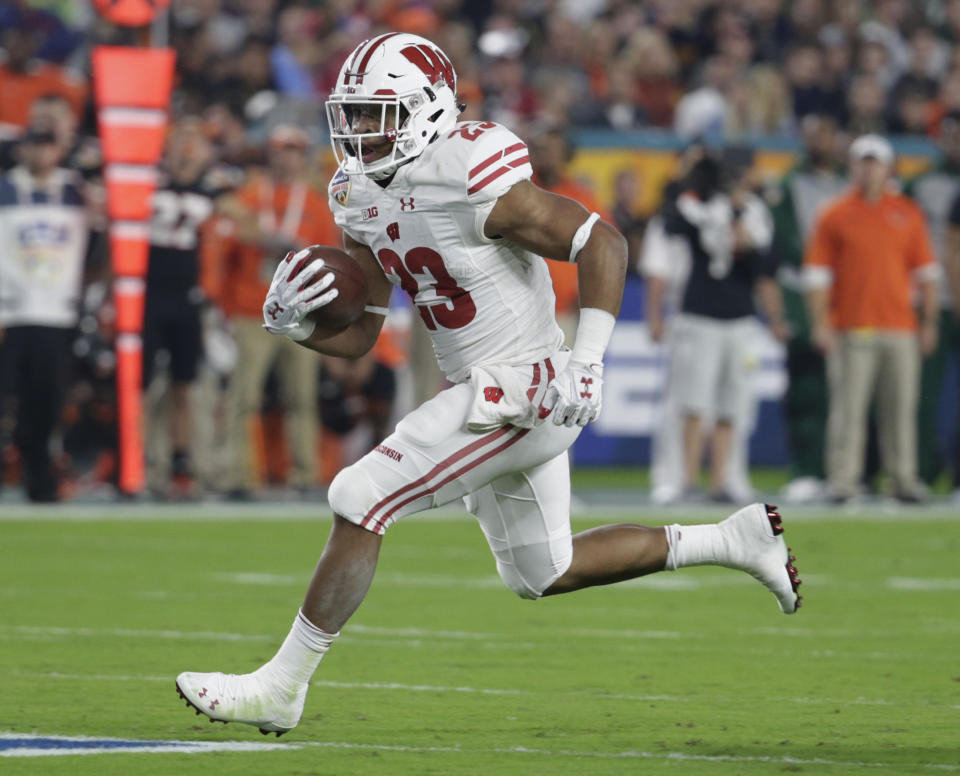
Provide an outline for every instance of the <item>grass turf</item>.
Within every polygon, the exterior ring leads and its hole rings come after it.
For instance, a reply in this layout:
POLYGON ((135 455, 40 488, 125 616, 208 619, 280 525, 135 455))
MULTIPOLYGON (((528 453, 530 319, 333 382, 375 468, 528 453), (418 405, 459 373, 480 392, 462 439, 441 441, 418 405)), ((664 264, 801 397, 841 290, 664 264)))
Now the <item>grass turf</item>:
MULTIPOLYGON (((918 512, 841 518, 809 511, 794 520, 785 512, 788 541, 798 553, 806 604, 796 616, 784 617, 769 594, 744 574, 717 568, 690 569, 534 603, 517 600, 499 583, 482 535, 468 519, 410 519, 388 532, 377 578, 367 599, 317 672, 300 727, 277 741, 242 725, 214 726, 186 709, 176 696, 172 679, 182 670, 249 671, 270 657, 289 626, 329 527, 329 519, 244 518, 181 510, 118 519, 123 508, 112 506, 106 520, 37 520, 4 508, 0 573, 0 732, 281 745, 276 750, 188 754, 106 754, 36 758, 0 757, 4 775, 218 772, 244 774, 711 774, 960 773, 960 627, 956 615, 960 520, 918 512)), ((677 512, 647 512, 638 518, 649 525, 684 520, 677 512)), ((620 513, 599 521, 576 520, 575 530, 624 518, 620 513)))

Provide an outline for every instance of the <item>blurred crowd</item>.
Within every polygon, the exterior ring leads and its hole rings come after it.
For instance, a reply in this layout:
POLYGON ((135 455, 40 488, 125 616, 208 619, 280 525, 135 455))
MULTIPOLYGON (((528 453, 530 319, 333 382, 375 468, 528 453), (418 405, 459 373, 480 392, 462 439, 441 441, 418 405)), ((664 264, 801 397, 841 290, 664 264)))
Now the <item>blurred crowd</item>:
MULTIPOLYGON (((848 137, 866 133, 923 135, 942 145, 954 142, 960 104, 960 0, 470 0, 173 0, 163 22, 146 31, 116 27, 99 18, 90 2, 6 0, 0 3, 0 167, 7 177, 25 168, 35 183, 50 175, 29 160, 55 148, 55 167, 72 171, 77 179, 30 202, 66 205, 86 223, 76 321, 60 396, 45 399, 59 414, 52 463, 54 479, 41 477, 26 489, 33 500, 53 500, 110 484, 116 476, 114 366, 105 209, 90 71, 90 50, 95 44, 169 44, 178 52, 170 129, 155 206, 144 338, 151 487, 166 497, 192 497, 208 489, 247 499, 256 485, 277 482, 308 492, 383 432, 400 401, 409 404, 433 394, 441 382, 422 334, 401 308, 373 355, 358 363, 304 361, 300 352, 259 348, 259 307, 277 257, 298 245, 339 241, 325 204, 331 166, 322 107, 345 57, 361 40, 395 28, 430 37, 456 65, 466 118, 500 121, 529 141, 539 184, 602 210, 593 193, 565 172, 575 150, 568 140, 577 129, 662 130, 686 140, 746 148, 758 136, 781 136, 815 149, 817 127, 832 132, 830 167, 843 167, 848 137)), ((9 360, 0 393, 0 482, 27 481, 30 470, 47 464, 27 461, 21 405, 9 360)), ((607 215, 627 234, 637 272, 649 217, 676 221, 676 213, 638 211, 637 178, 624 172, 607 215)), ((767 206, 777 224, 787 183, 762 191, 742 159, 730 161, 753 214, 767 206)), ((555 271, 559 314, 570 329, 576 308, 576 280, 555 271)), ((758 263, 761 290, 776 277, 790 312, 790 271, 758 263)), ((782 249, 782 232, 757 239, 765 251, 782 249)), ((729 473, 713 472, 710 489, 726 493, 729 473)), ((823 463, 818 459, 800 475, 824 478, 823 463)), ((779 316, 775 301, 764 298, 761 314, 779 316)), ((700 459, 679 465, 689 478, 697 473, 700 459)), ((676 181, 663 194, 668 205, 681 193, 676 181)), ((22 206, 11 178, 9 206, 22 206)), ((678 179, 697 162, 681 159, 678 179)), ((790 339, 784 319, 775 336, 790 339)))
MULTIPOLYGON (((419 0, 173 0, 168 42, 178 51, 178 83, 174 111, 202 115, 222 133, 222 141, 234 155, 242 153, 242 126, 268 113, 277 97, 305 101, 308 113, 330 90, 342 61, 358 42, 384 29, 401 29, 434 39, 456 62, 469 119, 480 115, 516 128, 536 119, 574 126, 671 129, 690 137, 720 131, 729 137, 796 132, 804 115, 826 113, 856 134, 869 131, 937 135, 940 117, 960 108, 960 0, 799 0, 789 3, 773 0, 419 0)), ((8 0, 0 5, 0 23, 6 55, 1 122, 23 126, 27 102, 11 95, 12 73, 28 71, 37 83, 34 93, 55 84, 70 94, 74 109, 82 107, 90 44, 131 40, 132 33, 99 21, 87 2, 8 0)))

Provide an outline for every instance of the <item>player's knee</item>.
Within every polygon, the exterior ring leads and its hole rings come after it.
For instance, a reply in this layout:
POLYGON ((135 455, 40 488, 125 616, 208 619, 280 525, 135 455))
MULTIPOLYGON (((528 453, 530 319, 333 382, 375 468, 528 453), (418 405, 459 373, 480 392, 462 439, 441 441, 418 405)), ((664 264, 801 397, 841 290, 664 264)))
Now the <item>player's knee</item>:
POLYGON ((355 464, 340 471, 333 480, 328 490, 328 502, 331 508, 335 513, 356 524, 360 524, 376 503, 377 495, 373 480, 362 466, 355 464))
POLYGON ((497 569, 502 580, 510 590, 520 597, 529 600, 539 599, 570 567, 572 560, 572 545, 560 545, 543 543, 514 548, 508 553, 497 557, 497 569))

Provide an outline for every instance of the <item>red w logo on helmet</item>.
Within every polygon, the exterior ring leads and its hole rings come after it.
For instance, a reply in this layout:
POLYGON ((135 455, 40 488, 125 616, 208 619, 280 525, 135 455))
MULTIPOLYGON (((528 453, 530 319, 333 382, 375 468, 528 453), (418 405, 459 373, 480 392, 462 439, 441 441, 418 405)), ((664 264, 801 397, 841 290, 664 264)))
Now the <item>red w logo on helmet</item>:
POLYGON ((402 54, 425 74, 432 84, 435 84, 442 79, 452 91, 456 91, 455 76, 452 64, 443 53, 436 49, 419 45, 410 45, 401 50, 402 54))

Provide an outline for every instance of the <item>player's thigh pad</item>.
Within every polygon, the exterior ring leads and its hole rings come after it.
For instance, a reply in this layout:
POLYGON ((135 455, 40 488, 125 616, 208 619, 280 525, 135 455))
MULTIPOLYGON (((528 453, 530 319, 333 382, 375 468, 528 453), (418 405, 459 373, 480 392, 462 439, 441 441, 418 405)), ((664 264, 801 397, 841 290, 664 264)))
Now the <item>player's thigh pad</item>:
POLYGON ((570 489, 568 455, 564 452, 551 460, 530 470, 505 475, 463 498, 466 506, 477 518, 496 560, 498 573, 508 588, 522 598, 537 599, 570 567, 573 554, 569 511, 570 505, 570 489))
POLYGON ((381 535, 390 524, 407 515, 455 501, 506 474, 532 469, 564 452, 575 440, 581 429, 555 425, 548 421, 531 430, 508 425, 491 432, 479 434, 466 431, 463 427, 473 399, 473 389, 467 384, 459 384, 445 390, 406 416, 391 435, 358 462, 340 472, 331 484, 328 494, 329 505, 338 515, 381 535))

